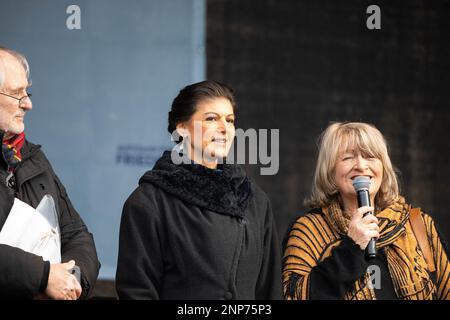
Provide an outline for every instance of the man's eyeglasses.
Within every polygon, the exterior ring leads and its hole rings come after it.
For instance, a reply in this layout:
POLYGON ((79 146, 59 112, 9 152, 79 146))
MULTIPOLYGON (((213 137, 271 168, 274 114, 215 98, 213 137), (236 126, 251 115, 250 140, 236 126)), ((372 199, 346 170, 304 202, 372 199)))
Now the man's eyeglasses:
POLYGON ((14 99, 18 101, 19 101, 19 106, 23 104, 28 99, 32 100, 31 99, 32 94, 30 93, 26 93, 28 94, 20 98, 17 98, 13 96, 0 92, 0 94, 14 99))

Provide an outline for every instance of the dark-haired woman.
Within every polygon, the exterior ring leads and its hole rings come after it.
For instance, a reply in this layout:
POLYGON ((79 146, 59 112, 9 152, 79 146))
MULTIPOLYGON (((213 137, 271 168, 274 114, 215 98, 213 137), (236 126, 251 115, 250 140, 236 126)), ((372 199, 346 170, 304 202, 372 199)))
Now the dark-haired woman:
POLYGON ((121 223, 116 286, 119 298, 126 299, 281 299, 281 257, 269 200, 263 191, 250 180, 238 165, 224 164, 222 160, 226 158, 235 134, 234 121, 235 103, 231 88, 213 81, 204 81, 184 87, 174 100, 169 115, 169 132, 181 137, 183 147, 175 152, 166 151, 151 170, 140 179, 138 188, 133 192, 124 205, 121 223))

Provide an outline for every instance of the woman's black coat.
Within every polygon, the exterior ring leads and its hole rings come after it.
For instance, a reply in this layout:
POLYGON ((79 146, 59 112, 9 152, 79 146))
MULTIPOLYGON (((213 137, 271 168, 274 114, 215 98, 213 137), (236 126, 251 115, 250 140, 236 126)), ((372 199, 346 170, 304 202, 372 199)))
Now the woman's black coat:
POLYGON ((170 159, 170 152, 166 152, 152 170, 147 172, 140 180, 138 188, 133 192, 124 205, 121 224, 116 286, 120 298, 131 299, 281 299, 281 262, 279 245, 269 199, 263 191, 250 181, 238 165, 223 165, 220 170, 212 170, 196 164, 174 165, 170 159))

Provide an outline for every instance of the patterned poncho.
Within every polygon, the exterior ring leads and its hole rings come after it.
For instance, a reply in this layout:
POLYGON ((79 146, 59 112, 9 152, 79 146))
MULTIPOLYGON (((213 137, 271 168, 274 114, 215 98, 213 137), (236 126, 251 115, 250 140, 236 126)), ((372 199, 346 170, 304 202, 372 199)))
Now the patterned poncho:
MULTIPOLYGON (((422 213, 429 241, 434 257, 436 268, 436 282, 432 281, 426 262, 410 224, 409 218, 411 206, 405 203, 403 198, 399 197, 398 201, 381 211, 376 213, 380 228, 380 237, 377 241, 377 248, 383 248, 386 255, 389 272, 397 297, 402 300, 431 300, 436 299, 443 300, 450 299, 450 266, 449 261, 433 221, 429 215, 422 213)), ((283 283, 284 295, 286 299, 309 299, 311 270, 331 255, 334 248, 340 245, 348 230, 348 225, 350 218, 343 213, 338 202, 333 202, 330 206, 313 211, 300 218, 292 225, 287 241, 283 261, 283 283)), ((369 284, 369 273, 365 274, 355 281, 351 289, 342 297, 347 300, 375 300, 376 296, 373 288, 369 284)))

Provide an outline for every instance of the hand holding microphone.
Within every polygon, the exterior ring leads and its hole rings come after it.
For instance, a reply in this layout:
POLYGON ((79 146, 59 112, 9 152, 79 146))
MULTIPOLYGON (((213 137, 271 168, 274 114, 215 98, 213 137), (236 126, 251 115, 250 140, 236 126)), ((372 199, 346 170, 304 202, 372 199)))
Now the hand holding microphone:
POLYGON ((374 207, 371 207, 369 191, 370 185, 370 179, 365 176, 358 176, 353 181, 353 185, 357 194, 358 203, 359 209, 354 214, 349 225, 348 236, 354 240, 361 248, 366 250, 366 257, 369 259, 375 258, 377 253, 376 245, 376 241, 375 239, 379 237, 379 232, 378 219, 373 214, 374 207))

